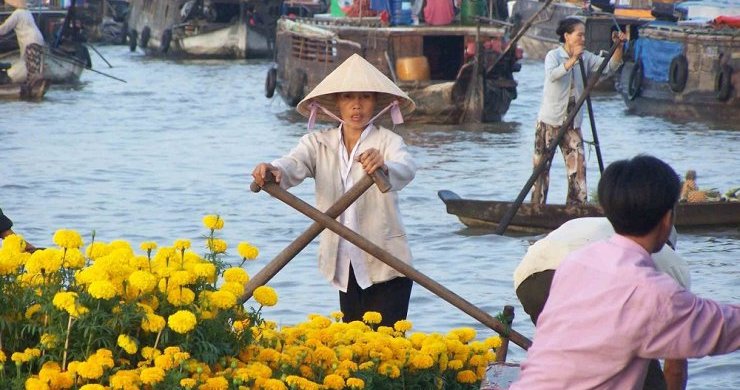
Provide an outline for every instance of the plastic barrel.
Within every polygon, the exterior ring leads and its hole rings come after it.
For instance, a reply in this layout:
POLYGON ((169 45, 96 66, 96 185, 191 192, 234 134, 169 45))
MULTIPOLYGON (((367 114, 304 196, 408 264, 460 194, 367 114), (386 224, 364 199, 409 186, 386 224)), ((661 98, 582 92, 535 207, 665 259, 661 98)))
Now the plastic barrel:
POLYGON ((427 57, 423 56, 417 56, 415 57, 401 57, 396 62, 395 68, 398 79, 402 81, 422 81, 430 79, 430 69, 427 57))
POLYGON ((411 0, 390 0, 390 4, 391 10, 390 20, 392 25, 410 25, 412 21, 411 15, 412 17, 411 0))
POLYGON ((462 24, 467 25, 471 25, 476 24, 475 17, 478 16, 482 16, 486 15, 486 2, 482 0, 462 0, 461 8, 460 12, 462 24))

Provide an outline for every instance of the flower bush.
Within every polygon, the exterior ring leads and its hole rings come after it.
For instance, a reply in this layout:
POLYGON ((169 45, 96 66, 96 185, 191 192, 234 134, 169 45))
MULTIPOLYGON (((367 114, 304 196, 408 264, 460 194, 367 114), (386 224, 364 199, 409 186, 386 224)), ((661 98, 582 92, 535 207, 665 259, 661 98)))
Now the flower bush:
POLYGON ((475 342, 476 332, 469 328, 455 329, 446 334, 409 333, 413 325, 408 321, 398 321, 393 328, 376 325, 382 320, 379 313, 367 312, 361 322, 342 323, 340 311, 328 317, 312 313, 305 322, 281 328, 262 317, 262 307, 277 304, 278 294, 269 286, 258 287, 253 294, 258 307, 247 308, 237 303, 250 276, 240 267, 259 256, 258 249, 245 241, 237 245, 240 266, 230 266, 226 259, 228 244, 215 235, 225 224, 218 215, 208 215, 202 220, 207 230, 203 257, 192 250, 190 240, 178 239, 169 247, 150 242, 140 243, 141 254, 137 254, 127 241, 98 242, 93 238, 85 248, 82 237, 73 230, 58 230, 53 237, 56 248, 41 249, 31 254, 24 252, 25 244, 21 236, 7 236, 0 250, 0 389, 269 389, 477 389, 489 363, 495 360, 495 349, 501 344, 498 336, 475 342))

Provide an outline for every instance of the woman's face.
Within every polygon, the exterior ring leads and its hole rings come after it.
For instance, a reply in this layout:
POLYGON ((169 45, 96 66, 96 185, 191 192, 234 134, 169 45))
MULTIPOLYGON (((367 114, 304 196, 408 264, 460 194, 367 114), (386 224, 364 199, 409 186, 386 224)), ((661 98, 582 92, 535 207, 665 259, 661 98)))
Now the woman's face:
POLYGON ((581 46, 585 46, 585 24, 579 23, 573 26, 573 31, 569 33, 566 32, 564 35, 565 40, 565 44, 570 47, 581 46))
POLYGON ((336 95, 336 99, 340 114, 341 119, 344 121, 345 125, 354 128, 362 128, 371 119, 375 109, 376 101, 376 92, 344 92, 336 95))

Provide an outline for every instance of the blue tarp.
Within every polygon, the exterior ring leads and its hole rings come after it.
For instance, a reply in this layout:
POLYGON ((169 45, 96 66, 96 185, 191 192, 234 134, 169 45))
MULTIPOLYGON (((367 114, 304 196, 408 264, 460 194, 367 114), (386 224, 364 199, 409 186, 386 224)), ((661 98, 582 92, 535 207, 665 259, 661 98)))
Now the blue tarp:
POLYGON ((643 67, 644 77, 657 82, 669 82, 669 70, 672 59, 676 56, 683 53, 684 49, 682 43, 669 41, 657 40, 649 38, 639 38, 635 44, 635 54, 638 59, 642 61, 643 67))

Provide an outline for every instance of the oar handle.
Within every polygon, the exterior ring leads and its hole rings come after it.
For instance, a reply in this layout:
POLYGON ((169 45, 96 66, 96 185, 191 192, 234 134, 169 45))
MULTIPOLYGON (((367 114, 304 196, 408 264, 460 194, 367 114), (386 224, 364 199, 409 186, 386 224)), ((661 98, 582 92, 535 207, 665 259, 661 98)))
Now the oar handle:
MULTIPOLYGON (((392 187, 389 179, 387 174, 381 169, 377 169, 370 175, 373 180, 381 192, 384 193, 388 192, 392 187)), ((264 179, 265 183, 275 183, 275 176, 269 170, 265 172, 265 177, 264 179)), ((261 192, 262 187, 253 181, 250 185, 250 190, 255 193, 261 192)))

